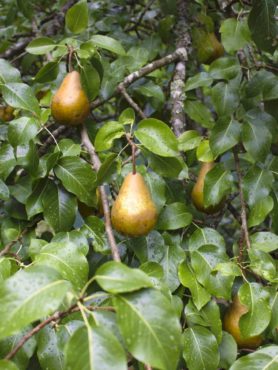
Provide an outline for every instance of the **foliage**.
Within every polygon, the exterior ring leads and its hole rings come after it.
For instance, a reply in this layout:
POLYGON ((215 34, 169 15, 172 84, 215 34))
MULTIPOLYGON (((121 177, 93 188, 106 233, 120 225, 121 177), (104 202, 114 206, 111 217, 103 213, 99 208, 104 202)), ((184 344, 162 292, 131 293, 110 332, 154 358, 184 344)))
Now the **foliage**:
POLYGON ((278 268, 277 261, 278 239, 278 124, 277 14, 275 0, 229 1, 189 1, 186 17, 190 34, 196 29, 205 34, 215 33, 226 51, 223 56, 201 65, 198 61, 200 38, 188 48, 187 75, 183 88, 187 130, 177 138, 170 128, 172 102, 169 87, 173 74, 173 64, 165 64, 125 87, 147 118, 141 119, 139 110, 127 103, 118 87, 125 77, 151 62, 174 52, 177 39, 175 26, 179 19, 180 1, 134 1, 112 0, 86 1, 44 0, 39 2, 2 0, 0 7, 0 209, 1 213, 0 246, 0 369, 97 370, 143 369, 144 364, 162 370, 186 369, 195 370, 278 368, 278 268), (129 141, 131 137, 139 150, 136 160, 138 170, 144 177, 159 213, 156 229, 144 237, 130 238, 116 233, 121 262, 111 261, 110 242, 96 189, 103 184, 111 206, 125 176, 132 170, 129 141), (50 101, 67 72, 69 50, 74 50, 72 58, 73 67, 81 72, 83 86, 92 104, 92 114, 84 123, 100 161, 100 168, 93 168, 79 128, 61 127, 51 118, 50 101), (222 329, 222 319, 228 304, 239 290, 241 302, 249 309, 239 322, 244 336, 263 334, 263 346, 250 354, 237 346, 232 336, 222 329), (202 160, 218 162, 205 179, 204 196, 206 206, 213 206, 225 197, 221 211, 209 216, 198 211, 192 203, 190 196, 202 160), (11 355, 22 339, 37 325, 39 329, 11 355), (82 218, 80 202, 90 208, 91 216, 82 218), (6 116, 8 106, 14 108, 6 116))

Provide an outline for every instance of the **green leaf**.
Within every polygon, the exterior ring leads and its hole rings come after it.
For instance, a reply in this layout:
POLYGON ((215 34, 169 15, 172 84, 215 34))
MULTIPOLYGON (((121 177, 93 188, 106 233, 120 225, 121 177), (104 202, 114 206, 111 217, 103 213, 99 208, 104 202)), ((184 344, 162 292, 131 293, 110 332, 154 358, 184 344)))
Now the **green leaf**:
POLYGON ((87 280, 88 276, 88 263, 86 258, 79 248, 79 246, 71 242, 54 242, 46 245, 42 247, 39 253, 35 256, 34 260, 35 264, 40 266, 45 265, 53 268, 58 271, 62 278, 71 282, 74 287, 79 291, 84 286, 87 280))
POLYGON ((38 131, 38 125, 35 119, 30 117, 22 117, 17 119, 10 122, 9 124, 8 133, 8 137, 9 141, 13 147, 20 145, 28 144, 30 140, 34 138, 36 135, 38 131))
POLYGON ((211 228, 206 227, 204 228, 199 228, 190 236, 189 243, 189 250, 192 251, 196 250, 205 245, 214 245, 218 247, 219 252, 225 252, 226 250, 224 238, 215 230, 211 228))
POLYGON ((121 263, 113 261, 111 261, 104 264, 96 270, 95 279, 100 286, 105 290, 111 293, 123 293, 130 292, 144 288, 152 287, 153 285, 151 279, 142 271, 138 269, 131 268, 121 263))
POLYGON ((231 262, 226 262, 220 263, 216 265, 213 271, 218 271, 224 276, 241 276, 242 274, 242 273, 238 265, 234 262, 230 261, 231 262))
POLYGON ((61 187, 57 186, 54 182, 49 182, 42 196, 43 211, 45 219, 55 232, 66 231, 70 229, 73 225, 77 210, 77 205, 76 198, 67 192, 61 187))
POLYGON ((125 55, 126 53, 123 47, 120 42, 108 36, 100 35, 94 35, 91 39, 95 45, 99 47, 110 51, 116 54, 121 55, 125 55))
MULTIPOLYGON (((19 369, 27 369, 30 358, 32 357, 35 351, 37 342, 36 341, 35 336, 32 336, 18 351, 13 358, 13 362, 17 365, 19 369)), ((17 334, 14 335, 1 340, 0 343, 0 355, 2 359, 17 346, 24 336, 30 332, 33 328, 30 324, 26 328, 17 334)), ((0 368, 1 370, 1 365, 0 368)))
POLYGON ((6 179, 13 170, 16 164, 16 159, 15 159, 13 150, 12 146, 6 143, 2 143, 0 147, 0 177, 4 180, 6 179))
POLYGON ((278 278, 277 274, 276 263, 275 261, 269 254, 259 250, 251 249, 247 251, 250 259, 250 266, 251 270, 255 272, 258 275, 271 282, 278 282, 278 278))
POLYGON ((81 78, 87 95, 90 101, 94 100, 98 95, 99 93, 101 81, 100 78, 98 71, 91 65, 85 65, 81 72, 81 78))
POLYGON ((0 311, 2 322, 0 329, 0 339, 17 332, 28 324, 54 312, 58 308, 66 294, 70 288, 70 283, 60 279, 60 277, 56 271, 48 267, 36 266, 31 266, 24 270, 20 270, 0 285, 0 311))
POLYGON ((4 59, 0 59, 0 83, 4 83, 3 84, 11 82, 21 82, 20 73, 18 70, 19 69, 14 68, 9 62, 4 59))
POLYGON ((88 15, 88 8, 87 1, 85 0, 81 0, 70 8, 67 12, 66 15, 66 25, 68 29, 72 32, 77 34, 80 33, 86 29, 88 25, 89 16, 88 15))
POLYGON ((211 112, 204 104, 197 100, 191 101, 193 100, 186 100, 184 104, 184 109, 188 116, 194 121, 206 128, 212 128, 214 125, 214 120, 212 116, 211 112))
POLYGON ((107 150, 111 148, 114 140, 120 138, 125 135, 125 132, 122 124, 118 122, 114 121, 111 121, 106 123, 101 127, 97 133, 95 140, 95 147, 96 151, 102 151, 107 150))
POLYGON ((278 236, 273 233, 269 232, 258 232, 252 235, 251 235, 250 239, 252 248, 266 252, 270 252, 275 251, 278 247, 278 236))
POLYGON ((117 163, 116 158, 117 160, 118 156, 116 153, 110 153, 106 158, 104 162, 101 165, 97 173, 97 184, 100 185, 105 182, 109 182, 110 179, 117 170, 117 163))
POLYGON ((51 51, 56 47, 55 43, 51 38, 45 37, 41 37, 31 41, 26 48, 26 51, 31 54, 38 55, 42 55, 46 54, 51 51))
POLYGON ((277 22, 275 18, 275 12, 277 4, 276 0, 260 1, 262 0, 254 0, 252 4, 252 8, 248 18, 248 24, 252 34, 252 38, 260 49, 267 51, 271 53, 275 51, 277 44, 275 44, 275 39, 276 41, 278 31, 278 27, 277 22))
POLYGON ((209 67, 210 76, 214 79, 227 80, 231 80, 233 79, 241 73, 241 68, 237 58, 233 57, 223 57, 215 60, 209 67))
POLYGON ((65 349, 65 368, 73 370, 127 370, 125 353, 121 345, 116 337, 102 325, 100 326, 93 325, 91 326, 87 325, 86 327, 82 327, 75 331, 73 335, 67 343, 65 349))
POLYGON ((159 230, 174 230, 182 228, 187 226, 191 223, 192 219, 192 215, 189 212, 185 204, 176 202, 166 206, 161 213, 158 220, 156 227, 159 230))
POLYGON ((19 370, 19 369, 14 362, 13 362, 6 360, 0 360, 0 370, 19 370))
POLYGON ((143 154, 147 157, 149 166, 153 169, 153 171, 160 175, 160 176, 172 178, 178 178, 180 173, 186 165, 185 164, 182 160, 181 158, 167 157, 162 157, 154 154, 150 152, 145 149, 143 149, 143 154))
POLYGON ((206 162, 210 162, 214 160, 212 152, 210 148, 209 140, 203 140, 199 145, 196 152, 197 158, 199 161, 206 162))
POLYGON ((50 62, 46 64, 38 71, 38 72, 35 77, 35 81, 39 83, 44 83, 52 81, 56 79, 58 75, 59 70, 59 66, 57 62, 50 62))
POLYGON ((231 366, 230 370, 263 370, 261 369, 270 370, 275 370, 278 365, 278 345, 271 345, 264 348, 258 350, 253 353, 244 356, 240 358, 231 366))
POLYGON ((267 290, 258 283, 244 283, 239 290, 239 296, 240 302, 248 308, 248 313, 244 314, 240 319, 239 324, 241 334, 242 332, 242 337, 246 337, 246 338, 258 335, 262 333, 265 330, 269 323, 271 318, 271 311, 269 303, 269 294, 267 290))
POLYGON ((144 178, 147 184, 151 194, 151 196, 154 202, 158 212, 162 209, 166 202, 166 184, 164 180, 157 174, 154 172, 147 172, 144 176, 144 178))
POLYGON ((227 151, 233 147, 239 142, 241 129, 241 125, 237 121, 232 118, 226 117, 221 117, 217 122, 211 132, 210 139, 210 147, 215 158, 216 158, 223 153, 227 151))
POLYGON ((143 85, 136 87, 134 90, 144 96, 148 97, 152 99, 156 99, 159 103, 164 103, 165 99, 165 97, 161 87, 160 86, 155 84, 151 81, 149 81, 143 85))
POLYGON ((150 151, 158 155, 165 157, 176 157, 178 154, 179 156, 177 139, 168 125, 161 121, 153 118, 147 118, 149 119, 144 119, 138 124, 138 128, 134 132, 137 139, 150 151))
POLYGON ((131 108, 127 108, 120 114, 119 118, 119 122, 124 125, 133 125, 133 124, 135 121, 135 113, 133 109, 131 108))
POLYGON ((222 23, 220 30, 221 36, 221 40, 225 49, 228 53, 232 53, 237 51, 245 46, 250 41, 251 37, 246 18, 241 19, 229 18, 222 23))
POLYGON ((215 269, 215 267, 220 263, 229 261, 227 254, 219 251, 218 247, 211 245, 205 245, 196 250, 191 253, 191 260, 192 266, 196 274, 196 277, 200 284, 204 286, 210 294, 214 295, 220 298, 230 299, 231 294, 231 290, 234 278, 234 276, 228 276, 222 275, 219 271, 212 273, 215 269))
POLYGON ((208 329, 198 326, 191 328, 187 328, 184 333, 184 343, 183 356, 186 362, 187 366, 189 370, 217 370, 220 358, 219 357, 217 342, 215 337, 208 329))
POLYGON ((113 300, 117 313, 117 321, 128 351, 137 359, 142 362, 149 364, 150 366, 164 370, 172 370, 176 368, 180 356, 181 342, 181 330, 179 320, 175 310, 168 299, 160 292, 152 289, 147 289, 139 292, 116 296, 113 300))
POLYGON ((35 185, 32 191, 32 192, 27 199, 26 204, 26 211, 29 219, 35 215, 39 213, 43 212, 43 206, 42 202, 43 196, 47 188, 48 183, 48 179, 40 179, 35 185))
POLYGON ((8 200, 10 195, 9 189, 5 183, 0 179, 0 199, 3 200, 8 200))
POLYGON ((235 111, 238 106, 239 102, 239 98, 238 89, 235 88, 230 84, 222 82, 218 82, 211 90, 211 94, 213 103, 218 116, 226 116, 231 115, 235 111))
POLYGON ((160 261, 160 266, 162 266, 164 273, 164 280, 168 286, 171 292, 173 292, 179 287, 180 283, 178 275, 178 267, 180 263, 185 257, 185 253, 183 249, 177 244, 174 244, 170 245, 166 245, 165 248, 165 252, 163 257, 160 261))
MULTIPOLYGON (((11 262, 8 258, 2 257, 0 257, 0 282, 1 282, 9 277, 11 273, 11 262)), ((1 351, 1 347, 0 345, 0 349, 1 351)))
POLYGON ((221 164, 212 168, 206 175, 204 185, 204 203, 205 207, 217 205, 221 202, 226 195, 228 195, 231 189, 233 178, 232 174, 223 168, 221 164))
POLYGON ((250 207, 254 206, 258 201, 264 198, 269 195, 273 182, 273 176, 271 172, 260 168, 255 166, 248 171, 243 180, 243 184, 244 196, 248 203, 250 207))
MULTIPOLYGON (((248 97, 255 97, 259 95, 261 96, 262 100, 266 101, 273 100, 277 99, 278 97, 278 77, 274 74, 264 69, 263 69, 259 71, 258 71, 249 82, 246 88, 246 92, 248 97)), ((263 113, 262 111, 261 114, 263 113)))
POLYGON ((93 247, 95 252, 98 252, 104 254, 110 254, 111 250, 107 240, 107 237, 105 231, 105 226, 103 220, 102 220, 98 217, 94 216, 90 216, 86 218, 85 223, 83 227, 86 231, 86 233, 89 237, 93 239, 92 242, 93 247))
MULTIPOLYGON (((73 140, 69 139, 63 139, 59 141, 59 148, 61 152, 62 152, 64 157, 68 157, 79 156, 81 152, 81 146, 80 144, 76 144, 73 140)), ((58 150, 57 146, 56 149, 58 150)), ((57 152, 58 154, 58 151, 57 152)))
POLYGON ((194 130, 188 130, 181 134, 178 138, 178 147, 180 151, 185 151, 185 152, 196 148, 201 142, 202 138, 198 132, 194 130))
POLYGON ((243 124, 242 135, 242 141, 244 146, 246 150, 255 161, 259 161, 263 162, 268 154, 269 154, 271 142, 272 140, 272 136, 267 127, 263 126, 261 124, 256 124, 256 122, 246 122, 243 124))
POLYGON ((197 74, 192 77, 188 78, 185 84, 185 91, 187 91, 195 89, 201 87, 208 87, 212 84, 213 80, 213 79, 209 74, 205 72, 202 72, 197 74))
POLYGON ((37 116, 41 115, 40 114, 40 110, 38 102, 31 88, 27 85, 22 83, 18 83, 14 82, 15 83, 8 83, 2 86, 2 92, 4 100, 12 107, 21 109, 29 111, 33 113, 37 116))
POLYGON ((272 197, 270 196, 264 197, 266 198, 261 199, 251 208, 248 219, 248 225, 249 227, 253 227, 258 225, 264 222, 265 219, 272 210, 274 206, 274 202, 272 197))
POLYGON ((61 158, 57 164, 54 169, 55 174, 61 181, 66 189, 70 192, 76 195, 80 201, 86 204, 91 205, 96 205, 96 194, 95 190, 96 186, 96 174, 90 165, 82 159, 78 157, 74 156, 75 157, 65 157, 61 158))
POLYGON ((209 301, 211 296, 210 295, 204 287, 199 284, 194 273, 189 265, 185 260, 184 262, 179 265, 179 271, 178 269, 179 278, 183 286, 187 287, 190 291, 191 292, 193 301, 199 311, 208 301, 209 301))
POLYGON ((233 336, 226 332, 223 332, 222 336, 222 340, 219 347, 220 359, 219 368, 229 369, 232 364, 236 361, 237 355, 237 344, 234 339, 233 336))

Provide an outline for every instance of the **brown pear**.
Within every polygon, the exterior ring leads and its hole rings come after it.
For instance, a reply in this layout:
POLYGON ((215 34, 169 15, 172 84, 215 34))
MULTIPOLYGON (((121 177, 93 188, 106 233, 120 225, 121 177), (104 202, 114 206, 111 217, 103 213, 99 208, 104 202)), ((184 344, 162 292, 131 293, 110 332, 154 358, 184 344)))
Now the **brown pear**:
POLYGON ((61 85, 54 96, 52 100, 51 107, 51 111, 54 118, 57 122, 66 125, 78 125, 82 124, 88 115, 90 110, 90 106, 89 101, 82 87, 81 83, 80 74, 76 71, 72 71, 65 77, 61 85))
POLYGON ((241 316, 248 312, 247 307, 240 302, 238 295, 236 295, 233 300, 232 304, 226 313, 224 317, 223 324, 224 330, 230 333, 234 338, 240 348, 256 348, 261 345, 263 339, 262 335, 259 335, 251 337, 246 337, 248 338, 243 337, 240 331, 239 322, 241 316))
POLYGON ((193 202, 195 206, 199 211, 204 212, 208 214, 212 214, 218 212, 222 207, 222 203, 218 204, 220 205, 205 207, 204 204, 204 185, 206 174, 214 167, 215 163, 213 161, 211 162, 203 162, 196 182, 192 190, 191 197, 193 202))
POLYGON ((154 227, 157 221, 157 211, 148 188, 141 174, 137 173, 136 174, 130 173, 125 178, 118 195, 113 205, 111 213, 112 226, 119 232, 125 235, 133 236, 134 237, 148 234, 154 227))

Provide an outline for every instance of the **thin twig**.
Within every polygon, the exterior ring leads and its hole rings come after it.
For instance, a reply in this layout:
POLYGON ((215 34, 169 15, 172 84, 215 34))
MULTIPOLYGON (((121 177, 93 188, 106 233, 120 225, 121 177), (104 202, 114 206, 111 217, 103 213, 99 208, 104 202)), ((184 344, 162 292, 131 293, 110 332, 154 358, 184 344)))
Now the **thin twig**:
MULTIPOLYGON (((77 304, 73 304, 68 310, 64 311, 59 311, 55 313, 51 316, 37 325, 25 335, 24 335, 15 347, 6 355, 5 359, 8 360, 12 359, 16 354, 24 345, 29 339, 45 327, 51 323, 56 323, 67 316, 73 313, 81 311, 77 304)), ((110 311, 114 311, 114 308, 110 306, 105 307, 105 306, 100 307, 96 306, 86 306, 87 309, 92 311, 101 310, 110 311)))
POLYGON ((126 100, 130 105, 130 106, 134 108, 134 110, 138 113, 141 118, 146 118, 146 116, 139 106, 131 97, 127 92, 125 87, 123 85, 119 85, 118 87, 118 91, 121 92, 121 93, 126 100))
POLYGON ((241 173, 240 162, 237 150, 238 149, 234 148, 233 151, 236 169, 238 180, 239 193, 241 206, 241 223, 242 235, 248 250, 252 247, 251 246, 248 229, 247 220, 246 204, 245 203, 243 191, 242 175, 241 173))
POLYGON ((126 134, 126 136, 127 140, 131 147, 132 151, 132 155, 131 157, 133 170, 133 174, 136 174, 136 145, 133 141, 130 135, 131 134, 126 134))
MULTIPOLYGON (((121 261, 120 256, 117 245, 114 235, 111 222, 110 213, 109 203, 105 189, 103 185, 99 187, 103 208, 105 223, 105 228, 112 254, 113 260, 120 262, 121 261)), ((93 145, 90 140, 86 127, 83 124, 81 131, 81 136, 83 145, 85 146, 90 156, 92 164, 95 170, 98 171, 101 165, 101 163, 93 145)))
POLYGON ((145 6, 138 18, 138 20, 134 22, 134 25, 125 30, 125 32, 129 32, 137 29, 138 27, 141 23, 146 13, 152 5, 153 4, 155 0, 150 0, 145 6))

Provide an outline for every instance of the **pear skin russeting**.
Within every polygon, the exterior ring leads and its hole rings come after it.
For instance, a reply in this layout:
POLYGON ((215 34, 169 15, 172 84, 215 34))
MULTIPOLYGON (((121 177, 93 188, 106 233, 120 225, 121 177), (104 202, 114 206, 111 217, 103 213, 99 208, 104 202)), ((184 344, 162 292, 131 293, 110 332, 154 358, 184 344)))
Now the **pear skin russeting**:
POLYGON ((139 236, 148 234, 154 227, 157 221, 158 214, 150 193, 142 175, 138 173, 134 174, 130 173, 125 178, 118 195, 113 205, 111 213, 111 219, 113 227, 119 232, 125 235, 134 236, 139 236))
POLYGON ((234 338, 240 348, 249 348, 254 349, 260 346, 263 340, 262 335, 259 335, 247 338, 243 337, 240 331, 239 322, 241 316, 248 312, 247 307, 242 304, 239 299, 238 295, 236 295, 233 300, 232 304, 226 313, 224 317, 223 324, 224 330, 230 333, 234 338))
POLYGON ((54 96, 52 100, 51 107, 51 111, 52 115, 57 122, 61 124, 74 126, 75 125, 81 125, 89 114, 90 110, 90 106, 89 101, 82 87, 81 83, 80 74, 76 71, 72 71, 65 77, 61 85, 54 96))
POLYGON ((195 206, 199 211, 204 212, 208 214, 212 214, 218 212, 222 207, 222 203, 221 201, 219 205, 207 207, 204 206, 204 187, 205 177, 208 172, 214 167, 215 163, 213 162, 203 162, 196 182, 192 190, 191 197, 193 202, 195 206))

